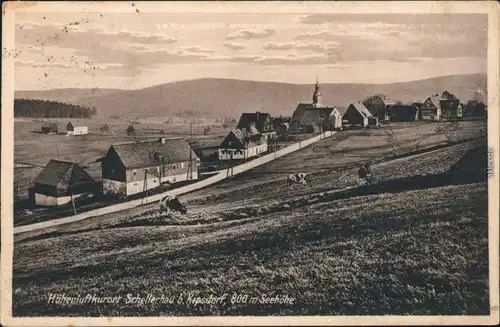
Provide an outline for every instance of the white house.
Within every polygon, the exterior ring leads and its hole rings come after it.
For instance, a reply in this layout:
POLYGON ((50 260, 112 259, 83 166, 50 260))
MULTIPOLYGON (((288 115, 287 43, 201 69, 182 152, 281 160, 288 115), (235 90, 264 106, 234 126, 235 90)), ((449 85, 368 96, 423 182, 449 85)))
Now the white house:
POLYGON ((228 134, 221 144, 219 150, 219 160, 228 160, 247 159, 267 152, 268 148, 267 142, 266 142, 264 137, 260 134, 256 134, 245 136, 241 130, 232 130, 228 134))
POLYGON ((88 127, 86 126, 74 126, 69 122, 66 127, 67 131, 67 135, 84 135, 88 134, 88 127))

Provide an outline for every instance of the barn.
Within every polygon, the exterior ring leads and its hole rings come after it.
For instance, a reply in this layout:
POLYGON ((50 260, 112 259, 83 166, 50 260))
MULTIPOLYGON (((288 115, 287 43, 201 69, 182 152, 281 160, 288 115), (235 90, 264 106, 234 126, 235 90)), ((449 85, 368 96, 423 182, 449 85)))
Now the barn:
POLYGON ((360 102, 350 104, 342 117, 342 124, 345 125, 366 127, 369 126, 374 126, 378 125, 378 119, 372 115, 366 107, 360 102))
POLYGON ((219 150, 219 160, 228 160, 247 159, 258 155, 264 153, 268 150, 268 145, 264 137, 259 134, 245 134, 240 130, 232 130, 228 134, 221 144, 219 150))
POLYGON ((30 197, 35 204, 41 206, 58 206, 66 204, 79 197, 85 194, 89 194, 98 192, 98 185, 93 178, 76 163, 51 159, 40 173, 35 180, 34 186, 30 190, 30 197))
POLYGON ((388 114, 390 118, 390 121, 395 122, 409 122, 418 120, 419 112, 418 108, 414 105, 408 104, 395 104, 389 108, 388 114))
POLYGON ((72 126, 74 125, 70 122, 66 125, 67 135, 84 135, 88 134, 88 127, 86 126, 72 126))
POLYGON ((41 127, 41 133, 46 134, 57 134, 58 132, 58 125, 54 123, 44 123, 41 127))
POLYGON ((101 161, 102 171, 102 186, 104 195, 123 196, 129 196, 160 187, 165 182, 173 183, 181 181, 194 180, 198 178, 197 170, 199 162, 199 158, 186 141, 181 138, 170 139, 160 138, 153 141, 133 142, 111 145, 101 161))

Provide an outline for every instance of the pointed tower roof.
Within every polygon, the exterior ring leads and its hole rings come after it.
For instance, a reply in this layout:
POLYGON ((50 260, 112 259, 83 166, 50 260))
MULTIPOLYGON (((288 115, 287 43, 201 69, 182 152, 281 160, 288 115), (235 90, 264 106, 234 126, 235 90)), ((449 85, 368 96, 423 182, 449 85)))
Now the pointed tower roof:
POLYGON ((318 76, 316 79, 316 83, 314 92, 313 97, 313 105, 316 105, 321 104, 321 94, 319 89, 319 85, 318 76))

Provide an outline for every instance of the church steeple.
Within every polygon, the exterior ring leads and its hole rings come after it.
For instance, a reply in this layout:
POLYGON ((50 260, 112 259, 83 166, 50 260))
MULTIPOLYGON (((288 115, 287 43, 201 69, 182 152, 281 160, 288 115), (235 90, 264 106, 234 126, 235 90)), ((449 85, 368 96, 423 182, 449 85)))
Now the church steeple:
POLYGON ((319 90, 319 85, 318 78, 317 78, 314 92, 313 97, 313 106, 316 107, 321 105, 321 94, 319 90))

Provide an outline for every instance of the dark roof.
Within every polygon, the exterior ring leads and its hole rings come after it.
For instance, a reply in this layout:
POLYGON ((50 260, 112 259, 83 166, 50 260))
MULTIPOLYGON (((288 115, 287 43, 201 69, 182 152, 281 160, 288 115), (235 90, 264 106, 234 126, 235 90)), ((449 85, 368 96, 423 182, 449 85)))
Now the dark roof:
POLYGON ((297 121, 303 120, 302 119, 302 118, 306 109, 313 106, 309 103, 299 103, 292 115, 292 120, 297 121))
POLYGON ((188 143, 183 138, 177 138, 175 139, 164 139, 165 143, 163 144, 158 140, 142 142, 132 142, 121 144, 112 145, 125 167, 130 169, 133 168, 157 167, 163 163, 168 164, 190 161, 198 158, 188 143), (160 159, 155 159, 155 153, 160 154, 160 159))
POLYGON ((336 107, 332 107, 320 105, 315 107, 313 104, 309 103, 299 103, 299 104, 295 110, 292 117, 292 120, 302 122, 305 118, 310 119, 314 116, 319 116, 320 113, 322 113, 329 116, 331 113, 335 108, 336 107))
POLYGON ((241 148, 247 148, 255 146, 259 144, 262 140, 261 134, 253 135, 249 135, 244 133, 242 130, 237 129, 235 130, 231 130, 226 137, 222 142, 220 146, 222 148, 227 148, 226 143, 227 145, 231 138, 235 138, 240 144, 241 148))
POLYGON ((44 123, 42 126, 42 128, 56 128, 57 130, 58 126, 56 123, 44 123))
POLYGON ((334 109, 333 107, 322 107, 318 108, 306 108, 303 115, 302 120, 303 121, 312 121, 320 123, 322 121, 326 118, 329 117, 334 109), (323 115, 323 117, 320 116, 323 115))
POLYGON ((201 138, 197 139, 190 143, 193 149, 213 148, 218 147, 219 147, 221 143, 225 136, 219 136, 215 137, 201 138))
POLYGON ((36 184, 40 184, 52 186, 57 186, 61 181, 67 186, 72 179, 71 177, 76 173, 79 175, 79 181, 81 182, 83 176, 83 181, 92 182, 93 180, 79 165, 73 162, 69 162, 51 159, 37 177, 35 181, 36 184))
POLYGON ((266 119, 271 117, 269 113, 257 112, 253 113, 243 113, 240 118, 236 128, 239 129, 244 129, 248 128, 254 123, 256 128, 259 132, 263 132, 266 119))
POLYGON ((372 117, 372 115, 363 103, 357 102, 359 103, 354 102, 349 105, 352 106, 363 116, 366 117, 372 117))

